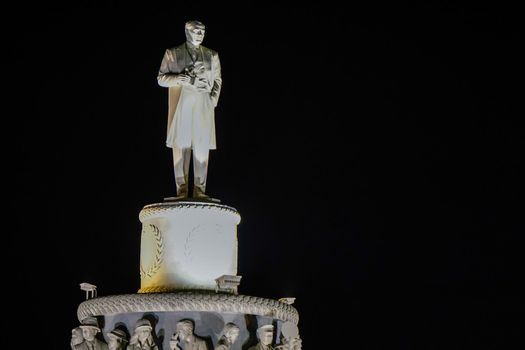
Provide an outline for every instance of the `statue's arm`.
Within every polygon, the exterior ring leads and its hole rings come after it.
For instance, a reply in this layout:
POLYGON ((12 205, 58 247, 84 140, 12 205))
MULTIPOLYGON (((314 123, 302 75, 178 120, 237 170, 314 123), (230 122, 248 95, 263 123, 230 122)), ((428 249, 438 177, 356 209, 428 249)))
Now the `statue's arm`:
POLYGON ((165 54, 161 63, 157 79, 160 86, 165 87, 171 87, 183 85, 189 81, 189 77, 185 74, 174 73, 170 71, 170 66, 174 64, 176 58, 174 54, 170 50, 166 50, 165 54))
POLYGON ((210 94, 212 100, 215 107, 217 105, 221 89, 222 83, 221 73, 221 69, 219 57, 217 53, 213 53, 215 54, 212 57, 212 64, 214 68, 214 79, 212 88, 210 94))

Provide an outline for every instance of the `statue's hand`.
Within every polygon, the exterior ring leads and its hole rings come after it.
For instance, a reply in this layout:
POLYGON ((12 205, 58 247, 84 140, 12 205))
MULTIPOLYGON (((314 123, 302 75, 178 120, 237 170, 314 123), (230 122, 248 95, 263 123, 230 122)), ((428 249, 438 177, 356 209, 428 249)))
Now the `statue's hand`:
POLYGON ((179 336, 178 334, 174 334, 171 338, 169 342, 169 343, 171 350, 181 350, 181 349, 178 345, 179 340, 179 336))
POLYGON ((177 82, 181 85, 190 85, 191 83, 191 78, 189 75, 185 74, 179 74, 176 79, 177 79, 177 82))
POLYGON ((202 77, 198 77, 195 81, 195 86, 198 92, 211 92, 211 88, 208 83, 208 81, 207 79, 202 77))

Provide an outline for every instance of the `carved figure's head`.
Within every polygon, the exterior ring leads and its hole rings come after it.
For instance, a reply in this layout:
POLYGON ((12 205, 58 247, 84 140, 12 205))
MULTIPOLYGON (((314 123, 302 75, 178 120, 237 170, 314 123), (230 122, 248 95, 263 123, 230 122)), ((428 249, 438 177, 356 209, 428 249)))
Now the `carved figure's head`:
POLYGON ((192 334, 193 336, 193 328, 194 330, 193 322, 189 320, 182 320, 177 323, 176 328, 176 332, 182 340, 187 340, 192 334))
POLYGON ((143 343, 146 341, 151 334, 152 328, 150 321, 148 319, 142 318, 137 321, 135 328, 135 334, 140 342, 143 343))
POLYGON ((230 344, 233 344, 237 339, 239 337, 240 331, 239 327, 233 323, 227 323, 224 328, 224 335, 230 344))
POLYGON ((257 334, 261 343, 262 344, 267 346, 272 344, 273 338, 273 332, 274 328, 273 325, 263 325, 257 329, 257 334))
POLYGON ((72 345, 77 345, 83 342, 84 338, 82 329, 79 327, 75 327, 77 328, 72 329, 71 342, 72 345))
POLYGON ((109 350, 120 350, 124 348, 124 346, 127 342, 127 334, 122 330, 117 328, 106 334, 108 339, 108 346, 109 350))
POLYGON ((88 317, 84 319, 83 319, 80 326, 78 327, 82 329, 82 334, 84 339, 88 341, 93 341, 97 333, 100 332, 100 328, 98 326, 98 322, 96 318, 94 317, 88 317))

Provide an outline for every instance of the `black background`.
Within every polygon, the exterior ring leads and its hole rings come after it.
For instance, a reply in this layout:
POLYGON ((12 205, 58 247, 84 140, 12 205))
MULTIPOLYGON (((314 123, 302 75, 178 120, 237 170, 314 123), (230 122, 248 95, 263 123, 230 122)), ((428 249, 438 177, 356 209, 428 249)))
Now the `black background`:
POLYGON ((522 38, 518 30, 521 19, 515 9, 490 3, 441 1, 393 3, 299 5, 243 3, 234 6, 173 2, 132 5, 116 2, 97 4, 88 2, 65 6, 21 6, 5 14, 16 19, 4 32, 14 45, 6 53, 13 63, 4 67, 13 80, 9 85, 14 109, 7 113, 7 172, 15 177, 7 185, 15 194, 9 204, 14 213, 6 220, 15 225, 3 233, 7 242, 4 287, 9 292, 8 307, 17 306, 5 320, 28 338, 10 338, 20 346, 30 339, 48 339, 46 349, 68 349, 71 329, 77 325, 76 308, 85 297, 78 284, 85 281, 98 285, 99 295, 134 293, 139 289, 140 209, 175 193, 170 150, 165 147, 167 90, 157 86, 156 75, 165 49, 184 42, 184 21, 197 18, 207 26, 204 45, 218 51, 222 63, 223 87, 216 115, 218 150, 211 153, 207 193, 238 209, 243 219, 239 227, 239 275, 243 276, 240 293, 272 298, 294 296, 301 319, 299 325, 305 349, 508 349, 523 343, 523 222, 524 130, 520 126, 522 38))

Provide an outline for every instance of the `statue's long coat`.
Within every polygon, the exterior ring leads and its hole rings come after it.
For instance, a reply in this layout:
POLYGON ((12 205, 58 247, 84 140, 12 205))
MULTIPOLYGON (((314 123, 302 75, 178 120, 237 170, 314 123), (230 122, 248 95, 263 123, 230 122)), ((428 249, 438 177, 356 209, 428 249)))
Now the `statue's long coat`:
POLYGON ((176 80, 177 74, 184 73, 185 69, 193 64, 185 44, 166 50, 158 75, 158 84, 169 88, 168 123, 166 145, 171 148, 176 147, 180 148, 201 147, 201 149, 216 149, 214 108, 217 104, 222 84, 220 62, 216 52, 201 45, 199 50, 202 54, 202 62, 205 68, 204 75, 208 82, 211 92, 198 93, 193 86, 180 86, 176 80))

